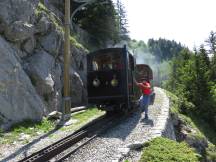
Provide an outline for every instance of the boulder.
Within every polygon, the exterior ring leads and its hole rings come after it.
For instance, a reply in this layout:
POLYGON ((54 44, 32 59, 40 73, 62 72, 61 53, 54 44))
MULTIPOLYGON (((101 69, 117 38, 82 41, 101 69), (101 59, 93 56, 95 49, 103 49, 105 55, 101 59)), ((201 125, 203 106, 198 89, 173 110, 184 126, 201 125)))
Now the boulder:
POLYGON ((27 65, 26 69, 33 83, 36 87, 37 92, 42 96, 43 96, 45 100, 48 100, 48 95, 54 92, 54 82, 52 76, 52 69, 54 65, 55 61, 53 57, 49 54, 46 52, 42 50, 39 50, 29 58, 27 60, 27 65))
POLYGON ((21 65, 17 59, 15 55, 17 55, 16 50, 7 42, 0 35, 0 93, 0 112, 1 128, 5 129, 14 123, 22 121, 26 119, 37 120, 41 120, 44 114, 45 106, 44 104, 36 92, 29 78, 23 70, 21 65))
POLYGON ((9 41, 16 42, 21 42, 25 41, 25 40, 33 37, 34 33, 34 27, 33 25, 23 21, 16 21, 14 22, 8 26, 8 27, 5 32, 5 36, 9 41))

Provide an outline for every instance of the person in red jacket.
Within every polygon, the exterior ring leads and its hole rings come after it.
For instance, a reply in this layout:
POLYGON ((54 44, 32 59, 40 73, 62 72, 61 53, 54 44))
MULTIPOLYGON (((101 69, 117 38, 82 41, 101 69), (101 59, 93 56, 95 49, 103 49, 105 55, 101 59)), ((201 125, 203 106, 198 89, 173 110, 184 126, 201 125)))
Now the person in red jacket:
POLYGON ((150 96, 152 92, 151 91, 151 85, 149 81, 144 78, 142 78, 140 83, 139 83, 134 79, 135 84, 140 88, 142 92, 142 96, 140 98, 140 108, 143 109, 144 109, 145 115, 145 119, 148 119, 148 108, 150 101, 150 96))

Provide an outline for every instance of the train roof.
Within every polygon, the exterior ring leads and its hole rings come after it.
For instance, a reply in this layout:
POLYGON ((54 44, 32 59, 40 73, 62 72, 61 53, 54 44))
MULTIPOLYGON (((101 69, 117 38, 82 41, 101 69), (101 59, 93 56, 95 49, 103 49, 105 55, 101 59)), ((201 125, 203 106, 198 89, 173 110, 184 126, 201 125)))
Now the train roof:
MULTIPOLYGON (((122 48, 109 48, 101 49, 91 52, 87 55, 91 56, 89 57, 93 56, 103 53, 108 53, 113 51, 114 52, 121 52, 126 48, 124 47, 122 48)), ((131 55, 132 55, 128 50, 126 51, 131 55)))

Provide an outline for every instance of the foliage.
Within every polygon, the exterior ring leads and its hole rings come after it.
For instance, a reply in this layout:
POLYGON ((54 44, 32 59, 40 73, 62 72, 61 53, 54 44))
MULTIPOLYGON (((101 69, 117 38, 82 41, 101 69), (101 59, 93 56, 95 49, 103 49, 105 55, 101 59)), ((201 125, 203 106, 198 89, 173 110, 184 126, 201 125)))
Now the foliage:
POLYGON ((62 26, 61 22, 58 17, 46 8, 43 3, 39 2, 38 5, 35 10, 35 14, 37 17, 38 18, 42 17, 40 16, 44 14, 47 15, 49 20, 53 23, 57 30, 59 30, 63 35, 64 31, 64 30, 62 26))
POLYGON ((121 40, 128 40, 129 38, 128 33, 130 32, 127 30, 128 26, 127 17, 124 5, 122 4, 120 0, 117 0, 117 5, 116 3, 117 9, 117 15, 119 23, 119 28, 120 36, 121 40))
POLYGON ((209 53, 215 54, 216 52, 216 33, 213 31, 211 31, 209 36, 207 40, 205 41, 210 48, 209 53))
POLYGON ((158 60, 158 61, 171 59, 172 57, 177 56, 178 53, 184 48, 181 44, 176 42, 173 39, 172 41, 160 38, 159 40, 149 39, 147 45, 148 43, 149 51, 154 55, 155 55, 158 60))
MULTIPOLYGON (((47 8, 46 7, 43 3, 39 2, 39 3, 36 9, 35 8, 35 13, 38 18, 39 18, 44 14, 46 14, 48 18, 53 24, 57 30, 61 32, 61 33, 63 37, 64 32, 64 28, 61 21, 60 21, 58 17, 54 14, 47 8)), ((87 49, 81 44, 72 36, 70 36, 70 40, 71 44, 77 48, 83 49, 83 50, 87 51, 87 49)))
POLYGON ((87 52, 89 51, 81 44, 72 36, 70 36, 70 43, 74 46, 87 52))
POLYGON ((211 145, 207 148, 206 153, 206 157, 207 161, 212 161, 212 162, 216 161, 216 146, 215 145, 211 145))
MULTIPOLYGON (((180 99, 175 95, 167 91, 168 92, 166 92, 170 99, 170 104, 171 116, 178 116, 178 117, 185 126, 188 127, 192 128, 194 131, 190 132, 191 133, 187 134, 198 141, 202 141, 206 138, 208 141, 208 146, 202 154, 203 158, 206 159, 214 161, 215 160, 216 150, 215 146, 216 142, 216 133, 215 129, 212 129, 212 126, 204 120, 198 116, 196 114, 192 113, 186 115, 181 113, 181 104, 182 106, 180 99)), ((176 130, 176 134, 178 137, 178 133, 176 130)))
POLYGON ((90 4, 85 7, 74 16, 73 21, 77 24, 83 29, 87 31, 89 33, 94 36, 95 40, 94 40, 99 46, 103 46, 109 41, 113 41, 113 43, 115 43, 119 41, 119 27, 117 15, 114 5, 111 0, 104 1, 96 0, 96 2, 92 4, 90 4))
POLYGON ((160 138, 156 138, 149 142, 145 143, 145 147, 144 147, 142 156, 140 160, 140 162, 160 162, 164 161, 169 162, 177 162, 175 161, 182 162, 186 162, 184 161, 193 162, 198 162, 199 160, 199 156, 195 153, 196 152, 192 149, 184 142, 179 143, 175 141, 170 140, 165 138, 159 137, 160 138))
POLYGON ((199 50, 193 53, 188 50, 182 50, 177 57, 174 58, 172 64, 172 71, 168 82, 166 88, 178 95, 181 100, 183 104, 181 108, 185 113, 189 113, 193 111, 196 115, 200 115, 204 119, 211 124, 214 125, 216 124, 215 119, 213 114, 216 114, 215 97, 214 99, 215 90, 214 92, 215 87, 215 83, 212 81, 210 76, 211 72, 211 67, 210 69, 211 63, 207 56, 206 50, 201 46, 199 50), (187 103, 191 103, 195 106, 190 107, 187 103))

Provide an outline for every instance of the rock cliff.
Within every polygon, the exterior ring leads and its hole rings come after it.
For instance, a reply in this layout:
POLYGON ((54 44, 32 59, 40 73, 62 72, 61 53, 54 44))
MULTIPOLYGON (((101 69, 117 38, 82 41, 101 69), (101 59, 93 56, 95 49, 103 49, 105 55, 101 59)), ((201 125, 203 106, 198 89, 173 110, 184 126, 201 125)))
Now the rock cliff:
MULTIPOLYGON (((43 3, 38 0, 1 0, 0 3, 0 84, 0 125, 3 129, 8 127, 12 124, 18 122, 28 119, 35 120, 39 120, 50 112, 56 110, 61 110, 63 79, 63 51, 64 33, 61 7, 58 8, 55 1, 43 3)), ((72 85, 71 90, 72 106, 83 105, 86 103, 86 92, 85 88, 86 80, 86 56, 87 50, 78 43, 71 36, 71 53, 70 80, 72 85)))

